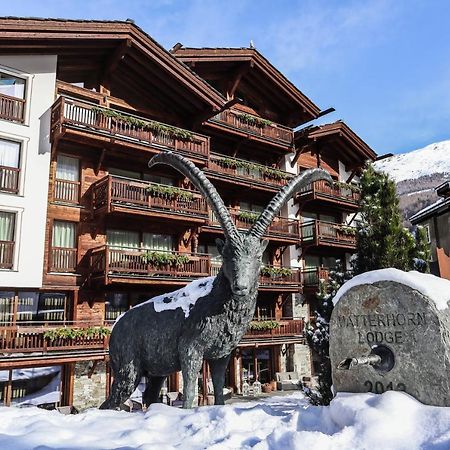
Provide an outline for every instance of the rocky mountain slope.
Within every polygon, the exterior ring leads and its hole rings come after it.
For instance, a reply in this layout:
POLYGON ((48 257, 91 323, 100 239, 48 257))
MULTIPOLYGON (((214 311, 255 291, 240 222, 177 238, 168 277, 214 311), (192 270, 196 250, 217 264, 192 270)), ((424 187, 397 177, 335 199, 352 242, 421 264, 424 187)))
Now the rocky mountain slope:
POLYGON ((374 164, 377 169, 389 174, 397 182, 397 191, 400 198, 400 206, 404 216, 405 222, 405 226, 410 226, 408 218, 424 207, 429 205, 439 199, 433 188, 450 178, 450 140, 446 140, 438 143, 431 144, 423 148, 412 151, 408 153, 400 154, 378 161, 374 164))

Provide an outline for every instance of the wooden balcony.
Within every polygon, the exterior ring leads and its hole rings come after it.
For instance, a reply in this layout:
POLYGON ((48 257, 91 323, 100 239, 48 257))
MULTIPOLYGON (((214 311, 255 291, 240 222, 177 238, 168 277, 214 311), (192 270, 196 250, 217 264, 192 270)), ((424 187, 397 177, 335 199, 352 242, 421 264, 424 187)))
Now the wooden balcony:
POLYGON ((9 96, 4 94, 0 94, 0 119, 15 122, 22 123, 24 122, 25 100, 15 97, 9 96))
MULTIPOLYGON (((299 243, 300 237, 300 222, 296 219, 291 219, 284 217, 277 216, 273 220, 266 232, 264 236, 269 239, 284 242, 299 243)), ((251 211, 237 210, 229 208, 230 215, 236 227, 240 230, 247 230, 251 228, 255 222, 255 218, 260 214, 251 211)), ((220 225, 214 213, 210 210, 209 217, 209 221, 208 226, 216 230, 221 230, 220 225)))
POLYGON ((66 273, 73 273, 76 271, 77 261, 77 248, 52 247, 50 251, 49 260, 49 272, 66 273))
POLYGON ((232 109, 228 109, 221 112, 207 121, 207 125, 212 126, 219 126, 225 128, 238 135, 244 137, 250 137, 250 139, 266 142, 285 148, 287 150, 292 148, 294 136, 293 130, 289 128, 260 118, 255 116, 232 109))
POLYGON ((277 191, 287 183, 293 176, 293 175, 280 169, 236 158, 232 158, 225 155, 217 154, 211 154, 206 170, 211 178, 215 178, 223 181, 241 185, 255 187, 266 190, 277 191))
POLYGON ((356 250, 356 229, 342 224, 313 220, 300 225, 301 244, 303 247, 310 246, 321 246, 334 247, 351 250, 356 250))
POLYGON ((303 342, 304 336, 304 329, 305 323, 303 318, 295 319, 282 318, 278 323, 278 327, 270 329, 248 329, 239 345, 240 347, 244 347, 247 345, 254 345, 257 343, 288 343, 303 342))
MULTIPOLYGON (((261 273, 259 279, 259 290, 264 291, 298 292, 302 285, 300 270, 295 268, 280 268, 272 266, 265 266, 261 269, 261 273)), ((214 276, 218 274, 222 265, 221 262, 213 261, 211 264, 211 272, 210 274, 214 276)))
POLYGON ((109 336, 90 335, 82 330, 91 330, 104 325, 99 323, 79 322, 66 322, 39 323, 33 322, 24 322, 19 325, 14 325, 0 326, 0 367, 11 363, 13 359, 15 363, 18 359, 40 358, 45 355, 46 358, 56 357, 63 361, 65 356, 80 354, 86 359, 88 353, 94 352, 107 353, 109 336), (80 330, 79 336, 71 339, 58 337, 60 338, 51 339, 46 332, 56 329, 61 329, 66 328, 73 330, 80 330))
POLYGON ((325 181, 319 180, 307 186, 301 190, 297 196, 297 201, 302 203, 309 201, 319 201, 337 204, 345 209, 354 210, 358 208, 360 197, 360 193, 354 189, 338 184, 331 185, 325 181))
POLYGON ((91 251, 90 258, 90 279, 93 283, 97 282, 105 285, 113 283, 138 283, 151 284, 182 285, 197 278, 210 276, 210 259, 208 255, 163 251, 140 248, 136 249, 118 249, 107 246, 102 246, 91 251), (150 254, 154 252, 160 255, 166 255, 166 259, 172 258, 171 262, 164 263, 155 261, 158 258, 152 258, 150 254))
POLYGON ((0 241, 0 269, 7 269, 9 270, 13 268, 14 262, 14 244, 16 244, 12 241, 0 241))
POLYGON ((55 179, 54 186, 53 201, 71 204, 78 204, 80 195, 80 182, 76 181, 72 181, 59 179, 55 179))
POLYGON ((178 220, 204 223, 208 217, 208 209, 206 201, 197 191, 191 191, 184 189, 176 188, 174 192, 169 192, 172 187, 154 183, 113 176, 108 176, 96 182, 92 187, 93 197, 93 211, 97 213, 111 213, 116 212, 170 218, 178 220))
POLYGON ((328 280, 329 276, 329 269, 320 267, 314 267, 308 268, 302 270, 301 275, 302 273, 302 277, 303 289, 305 290, 309 289, 314 290, 318 290, 321 282, 328 280))
POLYGON ((118 144, 122 147, 126 147, 145 150, 154 154, 168 150, 175 151, 193 159, 204 162, 209 156, 209 137, 130 114, 108 108, 103 108, 91 103, 79 100, 74 100, 61 96, 54 104, 52 108, 51 133, 52 142, 64 136, 83 143, 89 142, 103 147, 109 144, 118 144))
POLYGON ((0 191, 16 194, 19 192, 19 183, 20 169, 12 167, 0 166, 0 191))

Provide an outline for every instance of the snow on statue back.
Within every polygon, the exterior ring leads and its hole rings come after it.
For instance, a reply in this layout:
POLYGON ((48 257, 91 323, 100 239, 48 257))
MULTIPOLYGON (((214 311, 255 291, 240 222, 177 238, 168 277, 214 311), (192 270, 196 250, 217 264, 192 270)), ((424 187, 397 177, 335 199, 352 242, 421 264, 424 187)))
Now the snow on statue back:
POLYGON ((450 406, 450 281, 415 272, 405 272, 395 269, 384 269, 361 274, 347 282, 338 292, 330 323, 330 355, 333 372, 333 384, 336 392, 368 392, 381 393, 388 390, 405 391, 425 404, 439 406, 450 406))

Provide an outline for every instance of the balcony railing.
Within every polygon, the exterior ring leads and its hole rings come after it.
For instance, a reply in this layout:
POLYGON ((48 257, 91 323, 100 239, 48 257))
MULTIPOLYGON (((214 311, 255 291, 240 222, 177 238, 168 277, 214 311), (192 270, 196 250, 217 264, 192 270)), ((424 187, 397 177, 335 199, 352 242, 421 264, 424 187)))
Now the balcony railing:
POLYGON ((209 155, 209 137, 158 122, 149 120, 141 117, 107 108, 102 108, 97 105, 78 100, 69 99, 61 96, 52 107, 52 139, 63 127, 67 127, 120 140, 124 140, 151 148, 157 152, 164 150, 172 150, 203 159, 207 159, 209 155))
POLYGON ((185 189, 176 188, 172 193, 167 191, 172 187, 159 184, 113 176, 108 176, 96 182, 93 186, 93 210, 97 211, 105 207, 109 213, 115 207, 135 208, 140 210, 162 212, 177 214, 186 214, 192 216, 205 218, 209 215, 206 200, 197 192, 190 191, 185 189))
POLYGON ((16 194, 19 192, 19 181, 20 169, 13 167, 0 166, 0 190, 16 194))
POLYGON ((45 333, 54 329, 68 328, 81 331, 101 325, 97 323, 67 322, 56 322, 49 324, 37 324, 33 322, 23 323, 13 326, 0 326, 0 353, 7 354, 12 354, 19 353, 23 354, 30 353, 48 353, 61 351, 106 350, 108 345, 108 336, 90 335, 81 332, 79 336, 71 339, 67 338, 61 338, 51 339, 45 336, 45 333))
POLYGON ((279 169, 248 161, 236 158, 232 158, 225 155, 215 154, 211 154, 208 164, 208 170, 232 181, 236 178, 253 184, 268 185, 273 188, 283 186, 291 179, 293 175, 279 169))
MULTIPOLYGON (((300 240, 299 230, 300 222, 296 219, 291 219, 284 217, 277 216, 273 220, 265 234, 267 237, 280 238, 286 238, 296 240, 300 240)), ((237 210, 229 208, 230 215, 235 225, 239 229, 244 229, 246 230, 251 228, 255 222, 256 218, 259 214, 252 211, 237 210)), ((209 211, 209 225, 213 227, 219 227, 220 225, 213 211, 209 211)))
POLYGON ((356 229, 342 224, 313 220, 300 225, 300 233, 302 245, 326 245, 350 248, 355 248, 356 244, 356 229))
POLYGON ((16 122, 22 123, 24 122, 25 100, 15 97, 9 96, 4 94, 0 94, 0 119, 16 122))
MULTIPOLYGON (((301 287, 302 283, 300 270, 295 268, 282 268, 285 270, 280 271, 281 268, 270 266, 265 266, 261 269, 261 273, 259 279, 259 284, 261 288, 293 288, 297 289, 301 287)), ((211 264, 211 275, 215 276, 219 273, 222 263, 219 261, 213 261, 211 264)))
POLYGON ((280 141, 285 145, 292 146, 294 137, 293 130, 287 127, 261 119, 261 118, 237 111, 228 109, 221 112, 210 119, 210 122, 217 122, 231 128, 265 139, 273 141, 280 141))
POLYGON ((0 241, 0 269, 11 269, 13 268, 14 260, 14 242, 12 241, 0 241))
POLYGON ((54 190, 54 201, 57 201, 66 203, 77 204, 79 203, 80 187, 80 182, 76 181, 72 181, 60 179, 55 179, 54 190))
POLYGON ((245 335, 244 334, 244 339, 253 338, 268 338, 294 336, 302 336, 304 331, 304 319, 280 319, 278 327, 269 329, 248 329, 245 335))
POLYGON ((77 248, 51 247, 50 258, 49 271, 52 272, 70 273, 75 272, 77 264, 77 248))
POLYGON ((331 185, 323 180, 319 180, 303 188, 298 195, 299 199, 317 198, 327 200, 348 203, 356 206, 359 202, 360 198, 360 193, 351 188, 336 184, 331 185))
POLYGON ((106 285, 111 277, 118 277, 148 279, 165 279, 185 281, 210 275, 210 259, 208 255, 186 253, 182 253, 174 251, 164 251, 140 248, 135 249, 131 248, 113 248, 109 246, 103 246, 92 250, 90 257, 90 262, 91 278, 99 278, 103 277, 106 285), (152 253, 157 254, 152 257, 152 253))
POLYGON ((301 273, 302 273, 302 282, 304 288, 319 288, 321 281, 327 281, 329 277, 329 269, 325 268, 317 267, 308 267, 310 268, 303 269, 301 273))

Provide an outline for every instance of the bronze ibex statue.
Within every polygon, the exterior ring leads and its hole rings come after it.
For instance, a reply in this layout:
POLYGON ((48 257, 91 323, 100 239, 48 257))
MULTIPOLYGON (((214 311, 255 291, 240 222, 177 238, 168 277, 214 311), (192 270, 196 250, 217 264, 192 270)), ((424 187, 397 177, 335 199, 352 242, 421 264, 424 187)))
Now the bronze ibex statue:
POLYGON ((129 310, 115 323, 110 340, 110 361, 114 379, 109 398, 100 407, 104 409, 116 408, 130 396, 144 376, 149 380, 143 395, 143 403, 147 405, 158 401, 159 393, 166 376, 181 369, 183 375, 184 407, 191 408, 193 404, 198 373, 204 359, 208 362, 211 370, 216 405, 224 404, 223 391, 226 369, 231 353, 238 345, 254 315, 258 290, 258 282, 263 254, 268 242, 262 238, 267 229, 284 204, 299 190, 317 180, 333 181, 326 171, 319 169, 308 170, 295 177, 276 194, 248 232, 238 232, 219 194, 200 169, 180 155, 169 152, 156 155, 149 161, 149 168, 161 163, 172 166, 188 178, 207 200, 223 229, 225 241, 217 239, 216 243, 223 260, 222 267, 215 278, 194 281, 195 285, 205 290, 205 294, 194 300, 188 310, 177 306, 177 302, 182 301, 184 296, 189 296, 189 286, 174 293, 150 300, 129 310))

